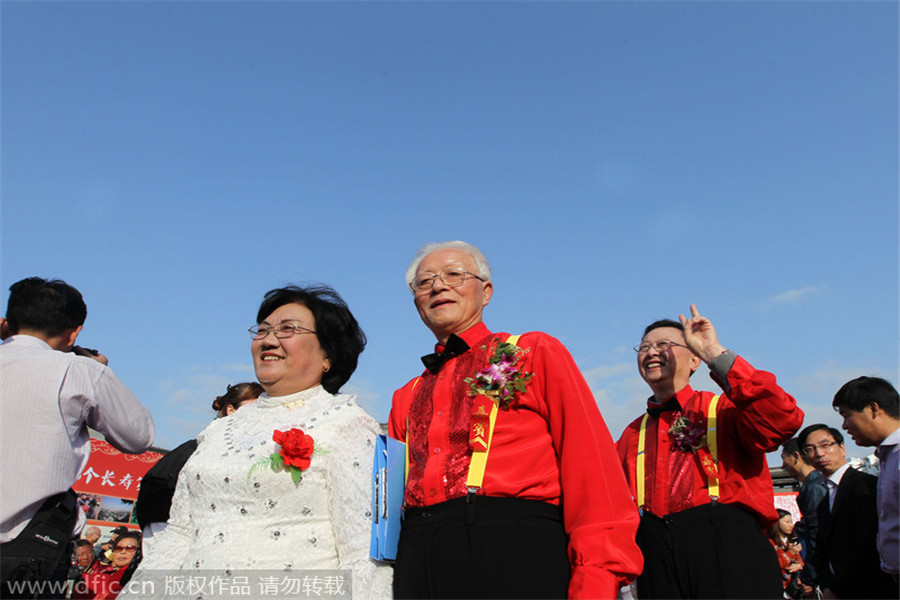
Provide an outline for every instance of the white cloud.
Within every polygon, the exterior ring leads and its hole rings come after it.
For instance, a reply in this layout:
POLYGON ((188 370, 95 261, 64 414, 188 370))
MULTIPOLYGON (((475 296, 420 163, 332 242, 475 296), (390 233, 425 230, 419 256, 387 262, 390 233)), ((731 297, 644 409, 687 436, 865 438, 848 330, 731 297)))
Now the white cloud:
POLYGON ((154 441, 154 446, 168 450, 173 449, 182 443, 190 439, 194 438, 211 422, 214 415, 210 415, 208 419, 196 418, 194 419, 175 416, 168 417, 165 421, 167 425, 165 428, 158 428, 158 432, 157 437, 154 441))
POLYGON ((600 380, 622 375, 634 373, 636 366, 631 362, 619 363, 611 365, 602 365, 581 371, 589 384, 594 384, 600 380))
POLYGON ((247 381, 256 381, 255 373, 252 365, 243 363, 238 364, 220 365, 221 370, 236 372, 237 373, 241 373, 242 380, 247 381))
POLYGON ((802 393, 806 397, 825 404, 830 408, 833 396, 842 385, 850 380, 863 375, 877 376, 892 380, 896 374, 873 366, 856 366, 842 365, 833 360, 828 360, 814 372, 794 378, 792 394, 799 398, 802 393))
POLYGON ((383 398, 381 394, 373 390, 373 385, 369 381, 362 379, 354 379, 353 383, 346 385, 341 389, 341 393, 348 394, 355 394, 357 404, 373 417, 380 422, 386 422, 390 408, 390 398, 383 398))
POLYGON ((801 288, 789 290, 780 294, 775 295, 769 299, 769 304, 796 304, 808 297, 814 295, 821 293, 826 288, 822 287, 807 286, 801 288))
POLYGON ((236 377, 234 365, 225 365, 213 366, 196 365, 191 368, 191 373, 182 374, 157 382, 158 387, 165 392, 164 405, 169 408, 176 407, 181 415, 196 415, 210 418, 214 415, 211 407, 214 399, 224 393, 228 385, 244 381, 255 381, 255 377, 251 371, 236 377))

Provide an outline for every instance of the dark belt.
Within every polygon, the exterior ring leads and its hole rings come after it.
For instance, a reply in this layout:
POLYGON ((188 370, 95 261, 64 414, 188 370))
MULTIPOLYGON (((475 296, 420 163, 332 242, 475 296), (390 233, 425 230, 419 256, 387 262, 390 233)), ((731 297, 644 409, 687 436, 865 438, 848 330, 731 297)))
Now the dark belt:
POLYGON ((422 507, 409 507, 404 510, 402 528, 419 527, 453 521, 471 523, 478 520, 517 519, 548 519, 562 523, 562 511, 560 507, 541 501, 516 498, 481 496, 475 496, 469 499, 462 497, 436 504, 422 507))
POLYGON ((646 510, 642 512, 641 519, 651 523, 655 522, 667 526, 683 526, 701 520, 708 520, 715 517, 743 520, 759 525, 759 519, 755 514, 741 507, 717 502, 713 502, 670 514, 663 517, 658 516, 646 510))

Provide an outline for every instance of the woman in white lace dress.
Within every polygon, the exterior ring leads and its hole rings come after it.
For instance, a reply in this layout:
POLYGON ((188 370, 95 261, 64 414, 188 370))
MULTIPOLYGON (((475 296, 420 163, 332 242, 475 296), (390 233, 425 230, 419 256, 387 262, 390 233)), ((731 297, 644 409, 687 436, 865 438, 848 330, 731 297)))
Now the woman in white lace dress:
POLYGON ((160 535, 152 553, 146 556, 123 597, 295 597, 311 597, 311 585, 317 585, 319 593, 347 598, 352 579, 352 598, 390 598, 391 567, 373 562, 368 556, 371 509, 370 475, 376 434, 380 432, 377 422, 356 404, 353 396, 336 394, 356 368, 358 356, 366 344, 364 335, 343 300, 331 288, 301 288, 292 286, 267 292, 258 313, 256 326, 251 328, 251 349, 257 378, 266 391, 255 404, 245 406, 231 416, 213 421, 198 437, 199 445, 179 476, 167 529, 160 535), (240 594, 226 596, 207 584, 214 578, 241 583, 240 594))

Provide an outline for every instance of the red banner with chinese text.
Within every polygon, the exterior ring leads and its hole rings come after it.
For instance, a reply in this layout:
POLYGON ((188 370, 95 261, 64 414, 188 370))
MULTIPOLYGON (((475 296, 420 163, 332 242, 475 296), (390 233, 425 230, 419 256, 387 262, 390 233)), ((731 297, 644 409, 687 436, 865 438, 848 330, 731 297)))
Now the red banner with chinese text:
POLYGON ((91 439, 91 453, 86 467, 72 488, 77 492, 135 500, 138 495, 140 481, 146 473, 164 454, 154 452, 147 452, 137 455, 122 454, 108 443, 97 439, 91 439))

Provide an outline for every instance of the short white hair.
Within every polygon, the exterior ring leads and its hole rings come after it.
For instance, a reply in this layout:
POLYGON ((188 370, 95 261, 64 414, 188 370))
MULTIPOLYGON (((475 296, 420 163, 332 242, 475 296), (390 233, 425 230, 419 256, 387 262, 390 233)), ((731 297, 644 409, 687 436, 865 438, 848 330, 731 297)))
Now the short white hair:
POLYGON ((419 249, 413 260, 408 267, 406 275, 406 281, 411 290, 415 278, 418 267, 424 258, 428 255, 436 251, 450 249, 463 251, 473 259, 477 273, 476 274, 485 281, 491 281, 491 268, 489 262, 481 251, 473 245, 463 241, 455 240, 456 241, 434 242, 427 244, 419 249))

